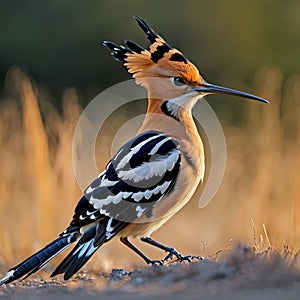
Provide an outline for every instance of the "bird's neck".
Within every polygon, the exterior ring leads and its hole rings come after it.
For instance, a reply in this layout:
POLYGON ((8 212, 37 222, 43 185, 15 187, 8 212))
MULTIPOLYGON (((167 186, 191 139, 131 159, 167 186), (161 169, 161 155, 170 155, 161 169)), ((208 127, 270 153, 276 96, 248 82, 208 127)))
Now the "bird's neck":
POLYGON ((164 100, 149 98, 148 103, 147 113, 141 128, 138 132, 143 132, 146 128, 163 132, 181 140, 190 139, 194 141, 202 144, 199 134, 192 116, 191 111, 185 109, 180 107, 176 113, 176 114, 167 108, 168 101, 164 100))

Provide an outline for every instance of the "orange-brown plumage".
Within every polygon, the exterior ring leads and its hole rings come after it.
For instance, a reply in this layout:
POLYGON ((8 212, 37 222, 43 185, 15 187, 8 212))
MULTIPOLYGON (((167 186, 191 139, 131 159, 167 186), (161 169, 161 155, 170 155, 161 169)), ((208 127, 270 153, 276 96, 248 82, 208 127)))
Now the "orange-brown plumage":
POLYGON ((202 84, 203 80, 194 64, 187 60, 179 50, 172 48, 159 36, 154 43, 150 45, 150 50, 144 50, 140 53, 132 52, 133 53, 128 52, 126 56, 124 64, 128 69, 129 73, 133 74, 133 78, 135 78, 137 83, 143 85, 143 78, 152 77, 162 77, 179 76, 183 78, 185 82, 193 86, 202 84), (161 57, 157 60, 153 61, 153 57, 157 52, 161 51, 159 47, 161 47, 164 45, 168 45, 164 48, 168 51, 161 53, 161 57), (170 49, 168 50, 168 46, 170 49))

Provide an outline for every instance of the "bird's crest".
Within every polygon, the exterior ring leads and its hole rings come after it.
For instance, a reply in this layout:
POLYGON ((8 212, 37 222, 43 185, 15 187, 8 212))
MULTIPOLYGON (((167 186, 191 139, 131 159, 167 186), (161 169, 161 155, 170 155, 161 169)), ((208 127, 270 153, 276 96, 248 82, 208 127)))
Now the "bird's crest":
POLYGON ((112 55, 118 60, 124 63, 128 70, 133 76, 138 84, 143 84, 142 78, 149 77, 155 77, 160 76, 164 77, 175 76, 179 76, 188 83, 193 84, 199 84, 201 78, 197 69, 180 51, 172 47, 160 36, 140 17, 133 17, 146 35, 151 44, 149 50, 144 48, 132 41, 128 40, 124 41, 127 47, 120 45, 120 46, 112 42, 106 41, 102 43, 112 51, 112 55))

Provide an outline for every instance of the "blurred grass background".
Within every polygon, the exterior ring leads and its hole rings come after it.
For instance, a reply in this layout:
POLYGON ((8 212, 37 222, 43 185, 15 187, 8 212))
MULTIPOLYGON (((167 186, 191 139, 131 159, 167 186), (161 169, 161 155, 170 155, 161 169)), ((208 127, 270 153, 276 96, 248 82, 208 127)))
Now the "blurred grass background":
MULTIPOLYGON (((198 196, 181 212, 155 234, 155 238, 186 252, 209 255, 225 246, 229 241, 253 243, 252 218, 255 225, 257 238, 266 243, 262 225, 266 226, 271 244, 280 246, 285 243, 297 250, 300 246, 300 100, 300 38, 300 3, 296 1, 212 1, 128 1, 124 2, 96 1, 52 1, 46 3, 35 1, 1 1, 0 34, 1 38, 0 57, 0 179, 0 264, 14 264, 54 238, 69 222, 75 205, 81 194, 73 174, 72 157, 72 144, 73 132, 82 109, 102 90, 129 77, 124 69, 110 57, 109 52, 100 45, 103 40, 111 40, 120 43, 127 38, 147 46, 144 36, 132 19, 132 15, 142 16, 172 45, 178 48, 199 67, 204 76, 209 82, 255 93, 271 101, 270 106, 221 96, 212 96, 207 98, 217 114, 224 128, 228 152, 227 168, 223 182, 214 200, 205 209, 198 209, 198 196)), ((90 266, 95 269, 139 265, 144 263, 116 240, 98 253, 90 266)), ((101 136, 98 158, 100 170, 110 158, 110 131, 101 136)), ((131 107, 123 110, 110 121, 111 133, 115 132, 133 113, 131 107)), ((147 253, 155 256, 160 254, 147 248, 147 253)), ((142 106, 137 106, 135 114, 142 113, 142 106)))

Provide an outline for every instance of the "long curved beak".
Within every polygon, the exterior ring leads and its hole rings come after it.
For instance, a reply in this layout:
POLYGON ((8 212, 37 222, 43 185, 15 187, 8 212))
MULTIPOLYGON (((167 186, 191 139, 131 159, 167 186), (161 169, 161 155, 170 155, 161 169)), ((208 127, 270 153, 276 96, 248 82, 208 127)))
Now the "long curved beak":
POLYGON ((198 93, 213 94, 226 94, 240 97, 247 98, 258 101, 266 103, 269 103, 269 101, 251 94, 246 93, 228 88, 215 85, 205 82, 204 82, 202 86, 194 88, 192 89, 195 91, 200 92, 198 93))

